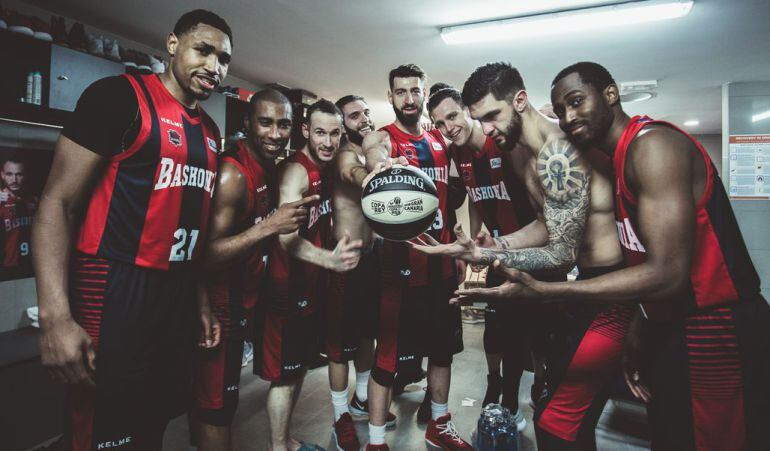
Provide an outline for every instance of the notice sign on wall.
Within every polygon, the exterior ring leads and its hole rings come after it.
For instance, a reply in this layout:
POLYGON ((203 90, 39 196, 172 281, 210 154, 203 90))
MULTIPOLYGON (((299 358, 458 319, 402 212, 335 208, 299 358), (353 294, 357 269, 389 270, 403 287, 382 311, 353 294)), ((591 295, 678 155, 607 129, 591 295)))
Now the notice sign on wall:
POLYGON ((729 140, 729 192, 731 198, 770 198, 770 135, 730 135, 729 140))

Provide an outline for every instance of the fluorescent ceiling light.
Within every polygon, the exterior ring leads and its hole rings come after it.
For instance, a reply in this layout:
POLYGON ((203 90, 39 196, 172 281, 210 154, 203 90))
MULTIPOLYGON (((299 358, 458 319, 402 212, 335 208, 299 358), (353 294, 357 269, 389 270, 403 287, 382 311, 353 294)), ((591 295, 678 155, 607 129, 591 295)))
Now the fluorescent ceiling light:
POLYGON ((621 101, 624 103, 630 103, 643 101, 651 99, 653 97, 653 93, 649 92, 633 92, 626 94, 621 94, 621 101))
POLYGON ((551 13, 488 21, 464 25, 441 27, 441 36, 446 44, 458 44, 496 40, 580 31, 598 28, 618 26, 683 17, 688 14, 693 4, 693 0, 645 0, 627 2, 597 7, 569 10, 551 13))
POLYGON ((770 110, 763 112, 752 116, 752 122, 756 122, 770 118, 770 110))
POLYGON ((697 120, 688 120, 683 123, 684 126, 691 127, 697 126, 699 125, 699 121, 697 120))

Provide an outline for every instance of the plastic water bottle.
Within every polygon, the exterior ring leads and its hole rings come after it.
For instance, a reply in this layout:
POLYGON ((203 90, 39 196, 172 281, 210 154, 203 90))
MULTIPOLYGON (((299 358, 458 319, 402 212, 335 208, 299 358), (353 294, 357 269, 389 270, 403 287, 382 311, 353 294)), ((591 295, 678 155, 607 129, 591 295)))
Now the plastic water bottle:
POLYGON ((36 105, 41 105, 42 101, 42 75, 40 71, 33 72, 33 99, 32 103, 36 105))
POLYGON ((478 451, 518 451, 519 447, 519 442, 518 433, 513 416, 509 409, 505 408, 498 404, 489 404, 483 409, 479 418, 475 435, 475 446, 478 451))
POLYGON ((33 103, 34 85, 34 72, 29 72, 26 79, 26 93, 23 100, 26 103, 33 103))

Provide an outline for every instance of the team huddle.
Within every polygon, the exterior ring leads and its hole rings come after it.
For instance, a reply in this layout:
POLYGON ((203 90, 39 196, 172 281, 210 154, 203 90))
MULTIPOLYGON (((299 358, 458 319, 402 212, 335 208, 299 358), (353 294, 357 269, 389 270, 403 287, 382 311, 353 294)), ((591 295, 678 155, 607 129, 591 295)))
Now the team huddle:
POLYGON ((352 416, 368 416, 367 450, 387 450, 386 431, 398 425, 389 408, 397 378, 419 372, 426 357, 428 386, 422 408, 427 445, 446 450, 473 449, 453 425, 448 404, 453 356, 463 350, 460 303, 470 300, 486 301, 484 345, 489 371, 486 403, 499 402, 514 413, 518 429, 526 425, 517 399, 522 371, 531 364, 535 371, 532 399, 538 450, 596 450, 595 429, 620 367, 633 394, 647 404, 653 450, 770 449, 766 427, 770 425, 770 312, 720 179, 703 146, 673 124, 623 113, 616 81, 599 63, 581 62, 561 70, 551 82, 552 112, 543 113, 530 104, 522 75, 507 62, 478 66, 460 90, 441 82, 428 87, 426 73, 414 63, 390 70, 388 98, 396 117, 392 123, 376 130, 365 98, 353 94, 308 106, 302 124, 293 123, 292 103, 279 91, 266 88, 250 97, 244 139, 223 150, 218 128, 200 106, 225 78, 232 53, 233 36, 224 19, 200 9, 182 16, 167 39, 170 67, 161 75, 128 74, 98 81, 85 91, 57 144, 53 165, 33 224, 32 241, 40 310, 42 360, 56 379, 67 384, 66 449, 160 449, 167 422, 188 410, 199 450, 232 450, 231 427, 236 410, 244 340, 254 341, 254 373, 271 384, 265 402, 270 432, 265 441, 271 451, 322 449, 295 439, 289 428, 306 372, 321 349, 328 357, 333 442, 340 451, 361 449, 352 416), (396 165, 419 167, 435 183, 439 207, 427 231, 409 242, 383 240, 368 225, 361 207, 362 189, 375 175, 396 165), (467 265, 489 268, 486 287, 458 289, 467 265), (300 125, 307 143, 286 157, 291 130, 300 125), (455 211, 469 198, 470 230, 457 222, 455 211), (351 397, 348 388, 349 361, 354 361, 356 383, 351 397), (577 265, 578 281, 567 281, 566 274, 577 265), (425 114, 436 128, 424 127, 425 114))

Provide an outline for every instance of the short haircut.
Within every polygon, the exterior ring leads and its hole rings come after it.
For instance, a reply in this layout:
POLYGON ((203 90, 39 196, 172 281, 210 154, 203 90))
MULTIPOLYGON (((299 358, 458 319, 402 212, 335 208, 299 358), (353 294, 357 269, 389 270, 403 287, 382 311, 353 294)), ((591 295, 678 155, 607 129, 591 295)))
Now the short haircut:
POLYGON ((463 103, 468 106, 473 105, 487 95, 491 93, 496 100, 511 100, 517 91, 526 89, 525 88, 522 78, 518 70, 506 62, 496 62, 477 67, 466 81, 463 87, 462 96, 463 103))
POLYGON ((431 85, 427 106, 429 113, 444 100, 447 98, 452 98, 460 107, 464 106, 460 92, 450 85, 446 83, 439 82, 431 85))
POLYGON ((25 162, 21 151, 13 151, 6 155, 6 157, 1 160, 3 165, 8 162, 11 162, 24 164, 25 162))
POLYGON ((397 67, 391 70, 389 74, 389 86, 392 90, 393 84, 395 78, 403 78, 416 77, 424 82, 426 79, 426 74, 420 67, 415 64, 405 64, 397 67))
POLYGON ((210 11, 202 9, 197 9, 186 13, 180 17, 174 27, 173 32, 178 38, 184 34, 192 30, 199 24, 204 24, 218 29, 227 35, 230 41, 231 46, 233 46, 233 38, 231 29, 225 20, 216 14, 210 11))
POLYGON ((612 84, 617 84, 606 68, 597 63, 591 62, 578 62, 563 69, 557 74, 552 83, 551 87, 555 86, 560 80, 573 73, 577 73, 581 79, 583 83, 591 85, 595 87, 601 93, 605 88, 612 84))
POLYGON ((340 111, 344 108, 343 107, 349 103, 356 101, 361 101, 366 102, 364 98, 362 96, 354 95, 350 94, 352 95, 347 95, 343 97, 342 97, 335 102, 335 104, 340 111))
POLYGON ((340 110, 335 104, 330 101, 326 99, 321 99, 314 103, 307 109, 305 119, 308 124, 310 123, 310 119, 313 113, 320 112, 339 116, 341 120, 343 116, 340 110))
POLYGON ((271 88, 267 88, 259 91, 252 95, 249 101, 249 111, 251 115, 256 110, 257 102, 268 102, 288 105, 291 112, 291 101, 281 92, 271 88))

